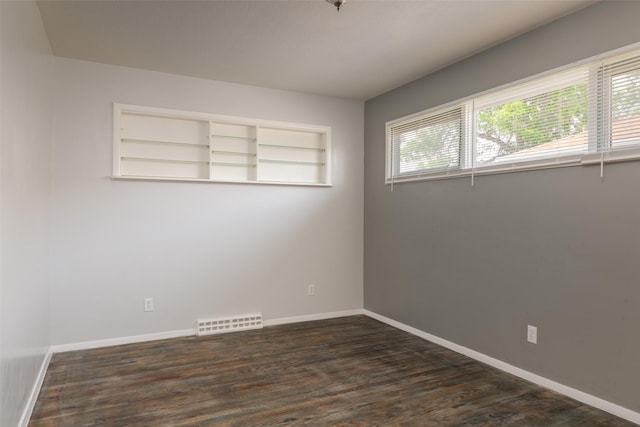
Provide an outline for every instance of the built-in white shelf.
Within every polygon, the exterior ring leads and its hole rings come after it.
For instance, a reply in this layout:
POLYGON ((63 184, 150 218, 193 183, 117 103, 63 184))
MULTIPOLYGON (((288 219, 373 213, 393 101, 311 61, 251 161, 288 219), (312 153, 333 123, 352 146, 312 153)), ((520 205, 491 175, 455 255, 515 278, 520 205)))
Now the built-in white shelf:
POLYGON ((113 177, 124 179, 167 180, 207 182, 223 182, 328 186, 331 182, 330 160, 331 133, 329 127, 241 118, 130 105, 114 104, 114 154, 113 177))

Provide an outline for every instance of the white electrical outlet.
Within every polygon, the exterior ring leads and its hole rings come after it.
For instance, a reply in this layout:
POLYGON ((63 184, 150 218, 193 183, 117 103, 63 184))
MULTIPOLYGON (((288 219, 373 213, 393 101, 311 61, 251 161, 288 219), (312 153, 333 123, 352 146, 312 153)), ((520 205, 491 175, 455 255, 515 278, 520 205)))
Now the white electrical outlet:
POLYGON ((537 327, 529 325, 527 327, 527 341, 534 344, 537 344, 537 327))
POLYGON ((154 302, 152 297, 147 297, 149 298, 144 298, 144 311, 146 312, 153 311, 154 309, 154 302))
POLYGON ((308 295, 310 296, 314 296, 315 294, 315 284, 309 284, 308 287, 308 295))

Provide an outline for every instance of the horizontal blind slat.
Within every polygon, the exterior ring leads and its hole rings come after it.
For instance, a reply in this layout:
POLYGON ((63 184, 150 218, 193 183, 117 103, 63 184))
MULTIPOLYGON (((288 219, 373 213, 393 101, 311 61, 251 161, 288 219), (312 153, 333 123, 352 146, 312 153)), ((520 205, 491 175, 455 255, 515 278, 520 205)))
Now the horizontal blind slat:
POLYGON ((420 173, 427 171, 440 170, 460 166, 460 149, 462 134, 462 123, 463 107, 459 106, 454 108, 418 117, 393 125, 390 131, 391 140, 392 170, 392 176, 420 173))
POLYGON ((600 150, 613 151, 635 148, 640 146, 640 54, 617 57, 605 62, 601 67, 598 91, 599 97, 598 102, 605 106, 601 110, 601 116, 599 120, 599 137, 601 141, 599 145, 600 150))

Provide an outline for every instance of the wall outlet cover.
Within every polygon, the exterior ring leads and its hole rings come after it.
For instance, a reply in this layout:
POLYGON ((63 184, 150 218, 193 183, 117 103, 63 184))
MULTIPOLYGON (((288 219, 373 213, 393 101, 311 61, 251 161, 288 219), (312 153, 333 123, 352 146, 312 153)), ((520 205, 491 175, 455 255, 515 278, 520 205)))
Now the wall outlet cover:
POLYGON ((528 324, 527 329, 527 341, 530 343, 537 344, 537 327, 528 324))

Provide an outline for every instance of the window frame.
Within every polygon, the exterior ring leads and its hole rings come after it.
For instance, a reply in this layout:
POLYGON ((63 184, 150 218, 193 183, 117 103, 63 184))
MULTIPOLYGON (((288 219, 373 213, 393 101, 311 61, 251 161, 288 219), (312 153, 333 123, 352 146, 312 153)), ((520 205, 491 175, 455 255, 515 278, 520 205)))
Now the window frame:
POLYGON ((385 124, 386 128, 385 183, 390 184, 410 181, 443 179, 490 174, 496 174, 530 170, 544 169, 625 161, 640 160, 640 139, 636 139, 626 149, 619 146, 615 149, 611 149, 611 141, 603 141, 603 135, 611 134, 611 120, 605 120, 606 129, 602 130, 602 120, 598 116, 610 114, 611 82, 603 80, 602 76, 607 66, 629 58, 640 57, 640 42, 632 45, 541 73, 413 114, 389 121, 385 124), (476 150, 477 146, 475 117, 480 108, 488 108, 528 96, 536 92, 529 87, 538 87, 538 92, 550 91, 571 85, 572 75, 582 73, 587 75, 586 80, 588 93, 586 130, 588 134, 586 151, 575 153, 558 150, 531 156, 520 161, 500 162, 479 165, 475 163, 476 150), (393 145, 391 130, 396 126, 456 108, 462 108, 465 114, 460 154, 460 168, 441 171, 430 171, 426 169, 416 173, 399 175, 393 173, 392 155, 393 145))
POLYGON ((386 167, 387 175, 406 178, 423 175, 425 173, 445 173, 463 169, 463 160, 466 149, 464 142, 466 130, 466 115, 465 106, 459 106, 459 105, 418 114, 402 120, 396 121, 386 126, 387 138, 387 162, 386 167), (457 163, 457 167, 426 168, 408 172, 394 174, 393 172, 400 169, 400 157, 393 153, 401 151, 395 147, 397 146, 394 136, 394 130, 403 127, 407 124, 415 123, 427 120, 434 120, 428 126, 435 125, 446 122, 448 120, 438 120, 439 116, 448 119, 460 120, 460 132, 458 144, 457 163), (454 116, 459 109, 459 117, 454 116))

